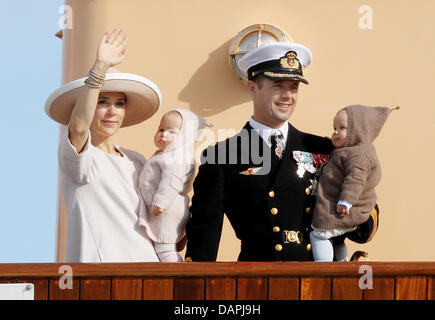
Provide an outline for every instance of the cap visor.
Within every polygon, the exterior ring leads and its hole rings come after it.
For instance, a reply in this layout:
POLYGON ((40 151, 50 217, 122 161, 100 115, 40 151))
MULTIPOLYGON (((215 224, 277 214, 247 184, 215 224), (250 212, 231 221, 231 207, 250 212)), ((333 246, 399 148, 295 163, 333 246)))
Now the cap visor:
POLYGON ((263 72, 262 75, 266 78, 272 80, 276 80, 280 81, 289 80, 302 82, 306 84, 310 83, 303 77, 297 74, 284 72, 278 72, 266 71, 268 72, 263 72))

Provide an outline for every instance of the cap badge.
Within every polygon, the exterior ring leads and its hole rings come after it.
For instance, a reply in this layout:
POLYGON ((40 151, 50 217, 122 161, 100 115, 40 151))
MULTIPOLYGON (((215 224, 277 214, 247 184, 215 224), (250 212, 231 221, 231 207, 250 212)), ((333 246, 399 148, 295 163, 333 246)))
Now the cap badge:
POLYGON ((297 53, 294 51, 289 51, 281 58, 280 59, 280 63, 281 67, 286 68, 296 69, 300 69, 300 63, 298 58, 297 57, 297 53))

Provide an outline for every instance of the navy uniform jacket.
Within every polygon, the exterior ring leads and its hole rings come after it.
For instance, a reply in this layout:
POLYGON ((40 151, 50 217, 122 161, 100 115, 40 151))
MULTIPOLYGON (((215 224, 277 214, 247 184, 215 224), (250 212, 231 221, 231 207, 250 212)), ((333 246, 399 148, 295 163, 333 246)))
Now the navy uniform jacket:
POLYGON ((194 193, 190 210, 192 215, 186 227, 187 241, 186 261, 215 261, 220 240, 224 213, 226 214, 237 236, 241 241, 241 250, 238 261, 308 261, 313 260, 309 244, 308 229, 311 224, 311 214, 314 202, 310 189, 314 175, 306 170, 302 178, 297 175, 298 166, 293 157, 293 151, 301 151, 329 155, 333 148, 330 139, 301 132, 290 125, 285 149, 281 160, 271 156, 271 150, 254 129, 247 123, 242 131, 235 136, 208 148, 204 151, 200 167, 194 183, 194 193), (268 158, 259 163, 249 147, 256 144, 259 148, 261 154, 268 158), (255 172, 255 168, 268 167, 270 163, 270 170, 266 170, 267 174, 258 174, 262 171, 255 172), (249 132, 249 141, 243 133, 249 132))

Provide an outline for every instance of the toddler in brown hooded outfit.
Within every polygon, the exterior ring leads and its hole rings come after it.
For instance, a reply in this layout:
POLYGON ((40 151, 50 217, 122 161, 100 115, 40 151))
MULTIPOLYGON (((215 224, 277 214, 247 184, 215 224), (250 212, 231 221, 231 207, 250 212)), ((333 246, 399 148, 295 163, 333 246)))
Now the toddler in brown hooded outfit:
POLYGON ((313 230, 310 236, 315 261, 333 261, 334 255, 337 261, 347 261, 347 249, 344 243, 334 247, 330 239, 354 230, 369 218, 371 210, 375 207, 376 199, 375 187, 381 179, 381 167, 374 147, 372 143, 379 133, 392 109, 384 107, 370 107, 358 105, 352 105, 340 110, 334 118, 334 132, 331 139, 335 148, 331 154, 329 160, 321 169, 320 178, 316 192, 317 199, 313 214, 312 225, 313 230))

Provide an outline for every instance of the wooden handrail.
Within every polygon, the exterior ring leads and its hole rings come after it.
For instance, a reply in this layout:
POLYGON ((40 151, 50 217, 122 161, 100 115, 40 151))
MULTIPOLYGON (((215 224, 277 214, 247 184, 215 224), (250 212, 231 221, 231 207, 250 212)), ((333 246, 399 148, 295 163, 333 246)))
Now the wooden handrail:
POLYGON ((60 266, 69 265, 72 269, 75 276, 85 277, 122 276, 171 277, 180 277, 249 276, 358 276, 361 265, 369 265, 372 269, 373 274, 377 276, 435 276, 435 262, 354 262, 336 263, 294 262, 195 262, 191 263, 64 263, 40 263, 18 264, 0 264, 0 278, 23 277, 58 277, 60 266))

